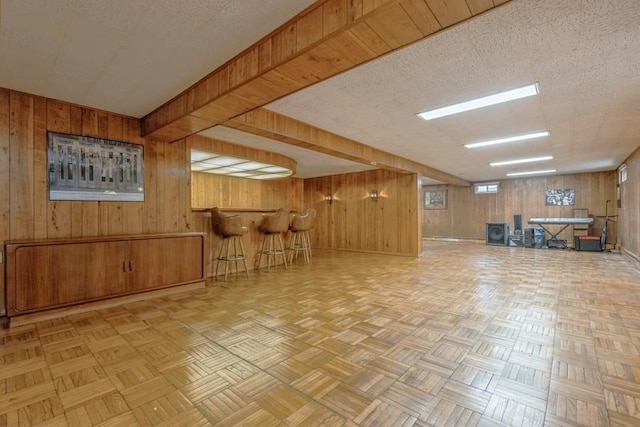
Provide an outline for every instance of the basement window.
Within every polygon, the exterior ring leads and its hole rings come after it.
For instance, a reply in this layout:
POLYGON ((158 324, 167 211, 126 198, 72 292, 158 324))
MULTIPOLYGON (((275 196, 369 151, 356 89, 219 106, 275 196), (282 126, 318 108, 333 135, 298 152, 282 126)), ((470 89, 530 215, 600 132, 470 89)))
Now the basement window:
POLYGON ((474 184, 475 192, 475 194, 489 194, 498 193, 499 183, 495 182, 491 182, 493 183, 478 183, 474 184))
POLYGON ((619 183, 622 183, 627 181, 627 168, 626 164, 622 164, 619 168, 618 172, 619 174, 619 183))

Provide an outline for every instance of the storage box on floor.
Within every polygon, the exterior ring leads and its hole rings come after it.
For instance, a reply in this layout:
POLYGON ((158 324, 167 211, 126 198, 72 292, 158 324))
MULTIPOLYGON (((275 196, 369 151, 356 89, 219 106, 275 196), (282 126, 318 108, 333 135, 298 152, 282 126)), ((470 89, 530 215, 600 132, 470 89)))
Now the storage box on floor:
POLYGON ((600 251, 602 250, 600 242, 600 237, 596 236, 575 236, 574 241, 574 246, 575 250, 580 251, 600 251))

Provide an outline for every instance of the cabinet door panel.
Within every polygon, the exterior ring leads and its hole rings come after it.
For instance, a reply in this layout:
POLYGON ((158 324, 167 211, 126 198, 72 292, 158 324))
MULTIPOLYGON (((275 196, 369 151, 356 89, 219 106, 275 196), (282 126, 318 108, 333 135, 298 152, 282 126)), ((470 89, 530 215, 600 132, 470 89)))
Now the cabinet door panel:
POLYGON ((51 307, 98 298, 116 293, 122 288, 125 280, 122 261, 128 247, 128 242, 100 242, 96 243, 73 243, 65 244, 21 247, 16 250, 16 274, 20 279, 12 293, 15 297, 15 310, 22 312, 47 307, 51 307))
POLYGON ((199 280, 204 277, 203 254, 203 236, 171 237, 170 238, 138 240, 131 241, 132 278, 133 282, 132 286, 136 289, 146 289, 199 280))

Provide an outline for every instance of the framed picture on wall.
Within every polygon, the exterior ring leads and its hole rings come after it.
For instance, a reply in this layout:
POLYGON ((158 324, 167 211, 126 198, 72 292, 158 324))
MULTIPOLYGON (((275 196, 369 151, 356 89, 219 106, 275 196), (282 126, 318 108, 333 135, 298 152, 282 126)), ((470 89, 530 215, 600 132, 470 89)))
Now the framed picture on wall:
POLYGON ((143 145, 82 136, 48 132, 48 168, 49 200, 94 201, 144 201, 144 182, 143 145))
POLYGON ((545 202, 546 206, 571 206, 575 205, 575 189, 555 189, 553 190, 547 190, 545 196, 545 202))
POLYGON ((424 192, 424 209, 447 209, 447 190, 428 190, 424 192))

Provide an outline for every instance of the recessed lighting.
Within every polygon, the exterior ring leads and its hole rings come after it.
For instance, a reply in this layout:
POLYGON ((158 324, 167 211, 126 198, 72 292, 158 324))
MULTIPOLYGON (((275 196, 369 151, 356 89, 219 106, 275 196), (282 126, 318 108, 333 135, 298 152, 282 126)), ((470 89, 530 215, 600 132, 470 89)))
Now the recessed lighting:
POLYGON ((293 171, 287 168, 270 164, 248 160, 246 159, 195 150, 191 150, 191 170, 194 172, 199 172, 238 177, 257 179, 265 179, 284 178, 291 175, 293 171))
POLYGON ((200 163, 192 163, 191 166, 191 170, 194 171, 203 171, 211 168, 211 165, 204 164, 200 163))
POLYGON ((506 176, 519 176, 524 175, 541 174, 554 173, 557 171, 554 169, 550 170, 546 170, 532 171, 523 172, 511 173, 507 173, 506 176))
POLYGON ((191 153, 191 162, 206 160, 206 159, 210 159, 219 156, 216 154, 209 153, 196 150, 192 150, 191 153))
POLYGON ((275 173, 281 173, 286 172, 289 170, 287 169, 282 167, 276 166, 270 166, 272 167, 267 167, 260 169, 259 168, 260 172, 275 173))
POLYGON ((222 156, 207 160, 205 161, 206 163, 215 165, 219 167, 222 167, 236 165, 242 162, 246 162, 246 160, 244 159, 227 156, 222 156))
POLYGON ((512 142, 516 142, 548 136, 551 133, 547 131, 528 134, 508 137, 468 144, 465 144, 464 147, 469 148, 475 148, 492 145, 507 143, 512 142))
POLYGON ((252 161, 248 162, 234 165, 234 167, 235 167, 242 170, 255 170, 268 167, 272 165, 270 165, 258 162, 252 161))
POLYGON ((233 173, 244 172, 243 170, 233 167, 218 167, 216 168, 212 168, 205 171, 208 173, 223 175, 229 175, 233 173))
POLYGON ((510 101, 539 94, 538 83, 530 85, 507 91, 487 96, 456 104, 417 114, 417 115, 425 120, 429 120, 468 111, 510 101))
POLYGON ((236 173, 232 173, 228 174, 229 176, 242 177, 250 177, 256 174, 249 172, 238 172, 236 173))
POLYGON ((500 166, 517 164, 535 162, 548 160, 552 160, 554 156, 544 156, 542 157, 529 158, 506 161, 498 162, 494 162, 490 163, 490 166, 500 166))

